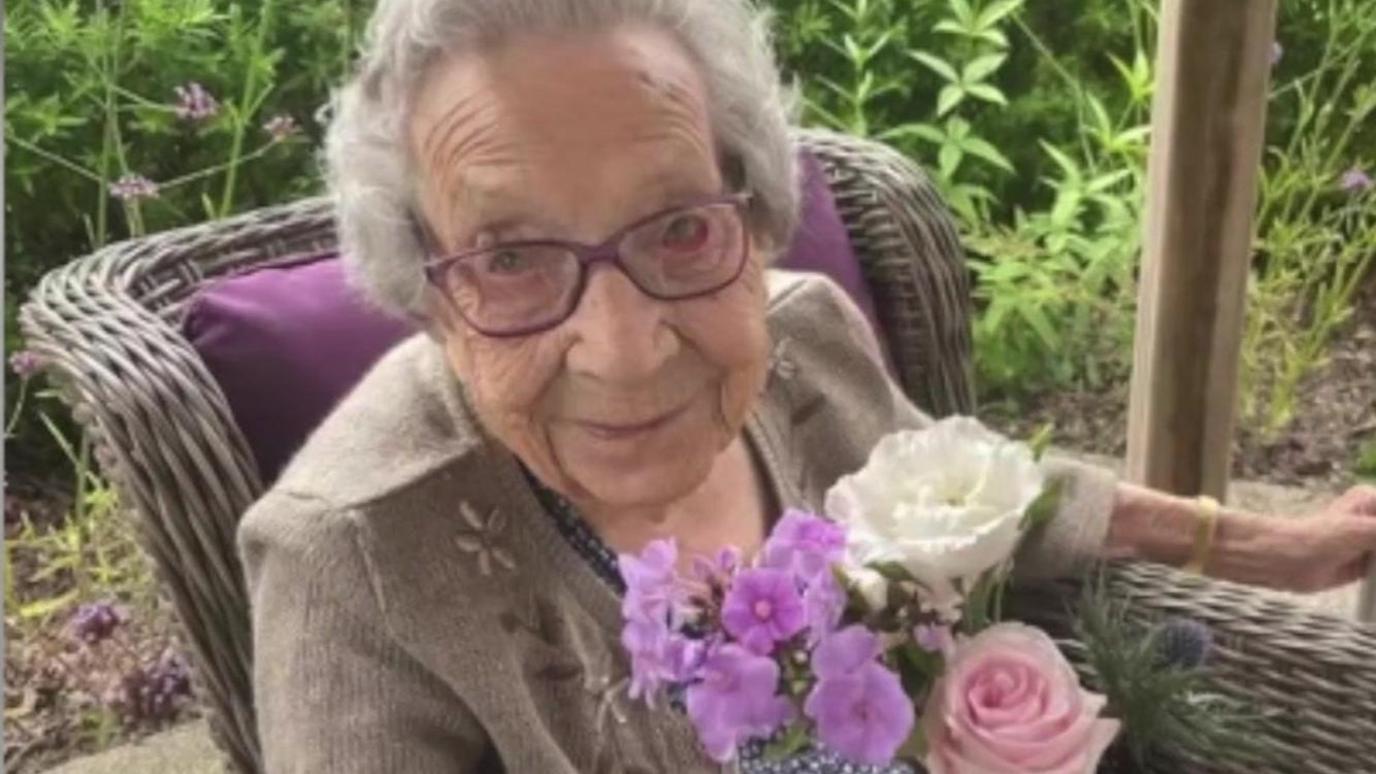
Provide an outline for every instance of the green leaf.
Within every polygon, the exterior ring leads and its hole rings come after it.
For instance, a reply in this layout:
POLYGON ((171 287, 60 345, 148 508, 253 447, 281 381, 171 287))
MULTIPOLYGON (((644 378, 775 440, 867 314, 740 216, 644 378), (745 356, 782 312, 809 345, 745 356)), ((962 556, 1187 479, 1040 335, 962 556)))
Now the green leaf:
POLYGON ((794 722, 789 725, 783 735, 766 746, 765 751, 766 759, 775 761, 789 758, 803 750, 810 741, 810 736, 803 722, 794 722))
POLYGON ((966 86, 966 91, 968 94, 984 101, 1004 106, 1008 105, 1008 102, 1004 95, 999 89, 992 85, 987 83, 977 83, 966 86))
POLYGON ((77 599, 78 593, 77 589, 72 589, 58 596, 39 600, 23 605, 18 611, 21 619, 28 620, 39 618, 46 618, 68 607, 77 599))
POLYGON ((972 23, 975 17, 967 0, 949 0, 949 5, 953 14, 956 19, 967 27, 973 27, 972 23))
POLYGON ((947 84, 938 95, 937 116, 944 116, 962 102, 965 96, 965 91, 958 84, 947 84))
POLYGON ((866 52, 866 61, 871 60, 886 47, 892 38, 894 33, 894 29, 888 29, 877 38, 868 48, 866 52))
POLYGON ((992 28, 981 30, 977 33, 976 37, 987 41, 999 48, 1006 49, 1010 46, 1007 37, 1001 30, 992 28))
POLYGON ((1018 309, 1019 313, 1037 335, 1044 347, 1051 352, 1059 348, 1060 341, 1053 327, 1039 306, 1029 304, 1018 309))
POLYGON ((1043 149, 1062 170, 1064 172, 1067 179, 1079 179, 1081 175, 1079 167, 1069 156, 1059 149, 1042 139, 1039 143, 1043 149))
MULTIPOLYGON (((1028 507, 1022 521, 1022 526, 1025 531, 1030 531, 1038 529, 1052 520, 1058 511, 1066 479, 1062 478, 1054 478, 1046 488, 1028 507)), ((1046 441, 1049 445, 1049 432, 1046 441)))
POLYGON ((948 179, 951 177, 959 166, 963 158, 963 152, 958 145, 948 143, 941 148, 938 154, 939 172, 943 178, 948 179))
POLYGON ((977 20, 977 26, 981 28, 989 28, 1011 14, 1021 9, 1024 0, 998 0, 984 8, 977 20))
POLYGON ((976 156, 1010 173, 1015 172, 1012 163, 993 145, 978 137, 967 137, 961 143, 964 150, 972 155, 976 156))
POLYGON ((910 572, 900 563, 891 561, 889 562, 877 562, 871 563, 867 566, 875 571, 887 580, 891 582, 898 582, 915 581, 910 572))
POLYGON ((950 64, 929 52, 915 50, 907 53, 910 57, 927 66, 948 82, 957 83, 960 79, 958 74, 950 64))
POLYGON ((933 30, 937 32, 941 32, 958 35, 963 37, 969 34, 969 30, 957 22, 951 19, 944 19, 934 25, 933 30))
POLYGON ((877 139, 887 142, 891 142, 908 138, 918 138, 939 145, 945 143, 947 139, 947 135, 937 128, 929 124, 904 124, 885 130, 877 135, 877 139))
POLYGON ((1040 461, 1046 450, 1050 445, 1053 437, 1055 425, 1053 420, 1042 425, 1036 432, 1028 442, 1029 447, 1032 453, 1034 460, 1040 461))
MULTIPOLYGON (((919 722, 915 722, 908 738, 903 742, 898 751, 898 755, 904 759, 923 760, 927 753, 927 745, 923 725, 919 722)), ((919 712, 916 716, 921 717, 919 712)))
POLYGON ((867 58, 864 52, 855 40, 850 34, 846 34, 843 38, 844 48, 848 58, 851 62, 862 67, 867 62, 867 58))
POLYGON ((965 66, 962 79, 967 85, 983 80, 998 69, 1007 58, 1005 54, 988 54, 977 58, 965 66))

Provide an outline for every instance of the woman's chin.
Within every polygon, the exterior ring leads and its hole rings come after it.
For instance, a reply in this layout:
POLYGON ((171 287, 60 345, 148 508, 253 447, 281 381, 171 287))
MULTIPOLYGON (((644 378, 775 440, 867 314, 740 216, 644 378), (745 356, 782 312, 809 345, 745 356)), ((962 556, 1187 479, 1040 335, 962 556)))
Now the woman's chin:
POLYGON ((587 461, 575 462, 565 468, 565 473, 579 491, 574 499, 589 501, 604 510, 649 509, 666 506, 687 496, 697 489, 706 479, 711 470, 713 454, 698 454, 668 459, 662 458, 641 459, 624 466, 609 466, 587 461))

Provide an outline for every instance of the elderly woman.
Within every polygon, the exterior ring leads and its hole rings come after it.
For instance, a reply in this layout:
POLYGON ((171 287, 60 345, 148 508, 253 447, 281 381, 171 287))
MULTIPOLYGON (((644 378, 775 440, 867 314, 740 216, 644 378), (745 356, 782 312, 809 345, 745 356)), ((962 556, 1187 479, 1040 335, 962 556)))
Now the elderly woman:
MULTIPOLYGON (((357 78, 343 89, 329 137, 328 162, 344 245, 356 281, 378 304, 423 321, 427 331, 392 350, 314 435, 277 484, 246 516, 240 535, 254 612, 257 710, 269 772, 683 772, 715 770, 680 710, 628 702, 614 555, 672 535, 686 556, 733 544, 750 555, 784 507, 816 508, 828 485, 859 467, 881 435, 927 421, 888 380, 872 332, 846 297, 825 279, 768 270, 794 226, 799 195, 782 91, 758 15, 742 0, 381 0, 357 78), (771 370, 769 354, 781 348, 789 368, 771 370)), ((1051 527, 1021 550, 1019 570, 1034 575, 1073 573, 1100 556, 1181 563, 1189 559, 1199 513, 1194 502, 1122 484, 1103 471, 1060 463, 1069 490, 1051 527)), ((1375 495, 1354 491, 1314 518, 1291 520, 1225 511, 1205 571, 1223 578, 1311 590, 1353 580, 1376 541, 1375 495)), ((740 767, 747 771, 853 771, 821 749, 767 765, 745 749, 740 767)))

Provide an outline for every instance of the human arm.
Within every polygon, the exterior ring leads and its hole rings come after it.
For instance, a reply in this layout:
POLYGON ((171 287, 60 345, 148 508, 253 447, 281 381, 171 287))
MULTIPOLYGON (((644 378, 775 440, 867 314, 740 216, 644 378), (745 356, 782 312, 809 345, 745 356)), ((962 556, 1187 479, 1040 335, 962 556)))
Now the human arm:
MULTIPOLYGON (((1062 485, 1058 514, 1023 542, 1015 566, 1018 577, 1026 579, 1076 575, 1101 559, 1148 561, 1179 567, 1191 560, 1200 516, 1200 502, 1120 481, 1108 470, 1055 454, 1048 456, 1044 466, 1049 477, 1062 485)), ((1203 566, 1204 573, 1227 580, 1299 591, 1316 591, 1360 579, 1376 547, 1376 487, 1355 487, 1311 517, 1250 514, 1226 506, 1219 512, 1217 529, 1203 566)), ((884 379, 877 340, 866 320, 839 290, 832 290, 832 303, 846 322, 852 344, 870 355, 874 379, 884 379)), ((923 427, 931 421, 913 406, 891 381, 887 403, 896 427, 923 427)))

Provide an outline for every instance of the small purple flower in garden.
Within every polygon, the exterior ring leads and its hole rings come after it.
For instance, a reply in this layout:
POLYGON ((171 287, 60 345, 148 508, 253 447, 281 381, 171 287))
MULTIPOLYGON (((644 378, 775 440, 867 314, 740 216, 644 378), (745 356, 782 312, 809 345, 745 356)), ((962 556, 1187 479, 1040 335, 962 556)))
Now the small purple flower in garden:
POLYGON ((803 605, 794 576, 787 572, 774 569, 762 568, 743 571, 736 578, 723 601, 722 614, 723 628, 749 650, 760 655, 767 655, 772 652, 777 641, 785 640, 802 630, 805 623, 803 605))
POLYGON ((808 644, 813 645, 834 630, 839 623, 846 605, 847 597, 844 589, 831 572, 823 572, 814 577, 807 587, 803 594, 804 615, 808 633, 808 644))
POLYGON ((71 619, 71 628, 75 637, 87 645, 95 645, 111 637, 118 627, 127 620, 126 614, 112 603, 106 602, 81 604, 71 619))
POLYGON ((36 375, 44 366, 44 361, 38 354, 30 350, 20 350, 10 355, 9 364, 14 373, 20 377, 26 379, 36 375))
POLYGON ((178 102, 175 111, 179 118, 191 121, 202 121, 210 118, 218 113, 220 106, 217 100, 197 82, 190 82, 184 86, 175 86, 175 92, 178 98, 178 102))
POLYGON ((708 655, 701 669, 702 679, 686 690, 686 709, 708 754, 716 761, 725 763, 734 757, 737 746, 752 737, 767 737, 792 718, 792 705, 786 698, 776 693, 780 672, 778 664, 768 657, 756 655, 736 644, 727 644, 716 649, 708 655))
POLYGON ((792 571, 805 580, 811 579, 820 573, 829 569, 832 564, 840 561, 845 549, 845 531, 842 526, 820 517, 797 509, 788 509, 772 531, 762 550, 764 566, 792 571))
POLYGON ((1351 167, 1340 176, 1339 187, 1344 191, 1351 194, 1357 194, 1369 190, 1376 184, 1366 172, 1356 167, 1351 167))
POLYGON ((1274 67, 1281 61, 1284 51, 1282 44, 1278 41, 1273 41, 1270 57, 1270 64, 1274 67))
POLYGON ((804 713, 815 721, 818 737, 823 744, 850 760, 869 765, 888 764, 911 732, 916 715, 898 677, 876 660, 881 647, 877 636, 860 626, 851 626, 824 639, 813 653, 813 671, 819 678, 805 702, 804 713))
POLYGON ((284 114, 279 114, 274 116, 263 125, 263 129, 268 132, 274 142, 283 142, 298 132, 299 128, 295 121, 291 116, 284 114))
POLYGON ((950 657, 955 648, 955 643, 950 626, 938 624, 919 624, 913 630, 913 637, 918 646, 926 651, 950 657))
POLYGON ((131 201, 146 198, 155 198, 159 192, 158 185, 142 175, 128 173, 109 185, 111 195, 123 201, 131 201))
POLYGON ((679 600, 675 571, 677 559, 677 546, 674 540, 655 540, 646 545, 639 556, 628 554, 619 555, 618 562, 620 572, 627 589, 622 602, 623 615, 628 619, 636 619, 655 622, 663 622, 670 616, 679 600))
POLYGON ((176 653, 168 650, 153 664, 136 669, 125 675, 111 703, 126 716, 136 720, 164 722, 175 718, 181 706, 192 694, 190 670, 185 661, 176 653))

